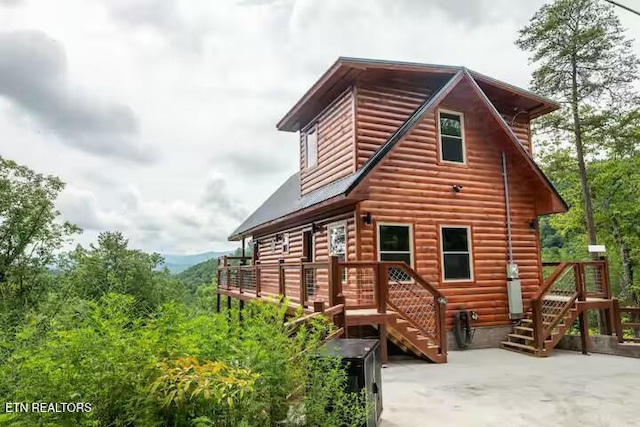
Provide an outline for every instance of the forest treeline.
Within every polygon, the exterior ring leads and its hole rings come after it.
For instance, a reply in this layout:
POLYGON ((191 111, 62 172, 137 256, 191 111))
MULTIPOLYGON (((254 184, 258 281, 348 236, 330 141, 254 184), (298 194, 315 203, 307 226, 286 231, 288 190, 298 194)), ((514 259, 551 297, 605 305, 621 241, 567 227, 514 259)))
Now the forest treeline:
POLYGON ((67 252, 61 250, 82 230, 61 220, 54 202, 65 186, 57 177, 46 176, 0 157, 0 401, 10 404, 0 409, 0 426, 222 426, 360 426, 365 415, 364 395, 345 392, 346 374, 339 359, 317 356, 317 351, 332 327, 320 318, 294 332, 288 329, 286 304, 254 302, 246 306, 241 319, 235 307, 223 313, 215 313, 215 259, 175 277, 162 265, 162 256, 132 249, 121 232, 104 232, 88 247, 79 246, 67 252), (50 412, 18 411, 20 403, 30 409, 32 403, 43 404, 50 412), (57 413, 63 403, 66 411, 57 413))

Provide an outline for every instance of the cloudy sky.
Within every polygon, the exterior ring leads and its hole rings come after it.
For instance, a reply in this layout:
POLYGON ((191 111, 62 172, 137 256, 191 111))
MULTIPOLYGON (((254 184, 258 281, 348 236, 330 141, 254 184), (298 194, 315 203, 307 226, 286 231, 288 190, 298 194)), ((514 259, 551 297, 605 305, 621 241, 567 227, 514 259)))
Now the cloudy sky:
MULTIPOLYGON (((102 230, 122 230, 135 248, 166 253, 188 253, 235 248, 225 237, 297 168, 297 135, 275 131, 275 123, 339 55, 462 65, 526 88, 531 72, 526 56, 512 44, 518 32, 544 0, 45 0, 0 0, 0 154, 41 172, 58 175, 68 184, 57 205, 65 218, 81 226, 85 231, 78 241, 86 245, 102 230)), ((640 40, 640 17, 620 10, 620 18, 632 37, 640 40)), ((630 6, 640 6, 640 0, 619 0, 630 6)))

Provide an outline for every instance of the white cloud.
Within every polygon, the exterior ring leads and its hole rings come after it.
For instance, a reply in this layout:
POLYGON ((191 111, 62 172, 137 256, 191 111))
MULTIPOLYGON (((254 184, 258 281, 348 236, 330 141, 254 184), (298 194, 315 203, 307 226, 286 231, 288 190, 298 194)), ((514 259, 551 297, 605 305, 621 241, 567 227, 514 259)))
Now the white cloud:
MULTIPOLYGON (((178 0, 70 0, 59 2, 30 0, 0 16, 0 23, 5 32, 33 31, 48 38, 32 45, 34 56, 21 56, 24 71, 13 77, 34 86, 13 94, 0 101, 0 153, 41 171, 58 175, 69 184, 59 204, 66 217, 91 229, 79 238, 86 244, 102 229, 121 229, 137 247, 171 253, 227 249, 236 245, 225 240, 247 213, 259 206, 297 167, 298 144, 297 135, 275 131, 276 122, 339 55, 463 65, 515 84, 527 86, 531 69, 524 54, 512 44, 520 29, 544 0, 521 1, 503 0, 178 0), (85 143, 76 121, 70 119, 79 110, 104 119, 80 120, 101 125, 91 135, 105 153, 85 143), (143 166, 121 160, 129 155, 123 147, 147 157, 162 153, 155 163, 143 166), (70 133, 38 132, 31 122, 49 126, 62 120, 70 133), (27 96, 35 90, 49 103, 29 102, 27 96), (122 131, 130 145, 117 146, 122 131), (43 112, 44 105, 64 106, 51 111, 43 112), (54 142, 66 139, 65 145, 54 142)), ((620 17, 636 38, 640 37, 640 21, 622 13, 620 17)), ((0 82, 9 75, 0 71, 0 82)))

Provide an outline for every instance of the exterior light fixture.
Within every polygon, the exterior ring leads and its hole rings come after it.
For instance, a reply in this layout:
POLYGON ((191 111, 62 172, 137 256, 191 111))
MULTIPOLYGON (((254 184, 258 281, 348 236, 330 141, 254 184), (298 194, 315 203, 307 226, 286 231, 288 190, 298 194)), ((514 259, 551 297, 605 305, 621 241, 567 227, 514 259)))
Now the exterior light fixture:
POLYGON ((368 212, 362 216, 363 223, 366 225, 371 225, 372 223, 372 219, 371 212, 368 212))

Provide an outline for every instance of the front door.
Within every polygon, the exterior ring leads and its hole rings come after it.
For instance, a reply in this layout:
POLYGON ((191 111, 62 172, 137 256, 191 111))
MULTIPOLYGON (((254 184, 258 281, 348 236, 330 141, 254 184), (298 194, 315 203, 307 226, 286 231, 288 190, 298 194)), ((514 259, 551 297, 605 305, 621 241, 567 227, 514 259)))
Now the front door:
MULTIPOLYGON (((303 234, 303 257, 306 262, 314 262, 314 240, 312 231, 304 231, 303 234)), ((305 275, 307 291, 307 299, 311 299, 314 294, 316 289, 315 280, 315 269, 305 269, 305 275)))

